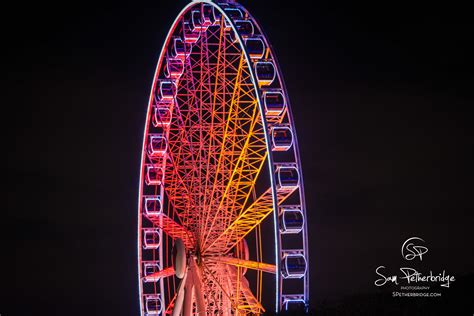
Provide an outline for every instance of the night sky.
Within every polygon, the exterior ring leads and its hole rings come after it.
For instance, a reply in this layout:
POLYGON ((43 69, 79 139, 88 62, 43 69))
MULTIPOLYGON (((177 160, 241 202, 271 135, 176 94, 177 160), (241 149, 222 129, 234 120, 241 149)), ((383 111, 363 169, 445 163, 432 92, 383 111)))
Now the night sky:
MULTIPOLYGON (((472 127, 473 87, 473 20, 469 10, 461 2, 357 1, 241 1, 263 26, 277 54, 292 103, 304 171, 310 246, 311 307, 322 315, 370 314, 417 315, 458 311, 471 316, 474 283, 473 226, 473 131, 472 127), (411 236, 423 237, 429 250, 419 269, 424 272, 445 270, 458 278, 442 299, 389 298, 391 290, 375 288, 375 268, 383 264, 395 272, 403 263, 399 248, 411 236)), ((2 264, 0 315, 138 315, 136 268, 136 204, 142 136, 149 91, 158 56, 169 27, 186 1, 161 1, 92 3, 78 2, 12 4, 2 9, 3 70, 2 132, 4 151, 3 190, 7 203, 2 209, 2 264)))

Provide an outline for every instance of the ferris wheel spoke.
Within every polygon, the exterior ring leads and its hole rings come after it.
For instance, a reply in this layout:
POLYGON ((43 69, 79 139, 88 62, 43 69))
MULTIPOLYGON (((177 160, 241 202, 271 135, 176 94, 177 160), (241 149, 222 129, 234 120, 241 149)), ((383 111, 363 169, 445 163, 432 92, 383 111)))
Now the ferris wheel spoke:
MULTIPOLYGON (((204 183, 205 192, 204 195, 204 204, 209 199, 207 189, 210 182, 211 176, 210 172, 211 160, 213 157, 214 150, 212 150, 212 145, 216 140, 214 129, 215 123, 218 127, 219 119, 219 115, 216 110, 217 108, 222 107, 222 103, 220 106, 217 103, 217 95, 218 97, 217 89, 219 81, 219 77, 221 76, 221 69, 222 65, 221 56, 223 53, 223 47, 222 43, 224 38, 224 28, 220 27, 218 30, 218 41, 217 52, 216 56, 217 60, 215 68, 215 76, 214 85, 209 79, 208 85, 208 89, 212 95, 210 97, 212 110, 211 115, 210 134, 208 146, 206 175, 204 183), (214 89, 211 87, 214 86, 214 89)), ((206 216, 202 216, 200 224, 202 228, 204 225, 204 220, 202 219, 206 216)), ((204 234, 201 234, 200 239, 200 243, 203 243, 204 234)))
POLYGON ((160 280, 162 278, 164 278, 172 276, 175 274, 175 271, 173 267, 169 267, 162 270, 148 275, 143 277, 144 282, 148 282, 160 280))
MULTIPOLYGON (((183 128, 192 120, 192 115, 191 111, 182 109, 181 106, 176 106, 177 123, 170 128, 170 135, 169 140, 170 152, 169 156, 172 162, 174 177, 178 179, 180 183, 188 193, 192 191, 193 187, 190 184, 189 180, 193 175, 196 163, 194 155, 194 151, 192 137, 187 128, 183 128), (175 152, 175 156, 170 154, 175 152), (182 164, 187 161, 187 164, 182 164)), ((174 187, 172 182, 169 186, 174 187)), ((191 194, 187 196, 191 199, 191 194)))
MULTIPOLYGON (((258 103, 255 97, 242 83, 249 79, 248 67, 240 61, 239 68, 239 75, 234 86, 239 88, 238 92, 234 90, 231 105, 231 109, 224 134, 222 145, 223 150, 228 138, 234 155, 229 157, 225 167, 228 167, 230 176, 223 177, 222 185, 226 188, 219 192, 219 197, 211 193, 211 200, 209 203, 209 211, 205 223, 207 233, 202 242, 203 246, 216 235, 223 232, 215 228, 228 226, 225 221, 229 221, 237 215, 237 210, 245 205, 251 190, 260 171, 267 154, 264 132, 258 107, 258 103), (225 223, 215 223, 218 218, 223 219, 225 223), (232 201, 232 205, 223 205, 228 201, 232 201), (229 134, 235 134, 231 137, 225 137, 229 134), (241 100, 246 98, 247 102, 241 100), (235 99, 237 97, 239 101, 235 99)), ((219 156, 218 173, 220 170, 220 164, 225 157, 221 149, 221 155, 219 156)))
POLYGON ((171 171, 171 176, 167 184, 166 189, 173 204, 179 213, 184 211, 184 214, 180 214, 180 220, 184 223, 185 220, 189 219, 188 215, 186 211, 190 206, 195 208, 196 202, 191 192, 193 188, 190 184, 189 179, 192 179, 194 168, 196 164, 194 154, 192 138, 188 130, 185 126, 189 125, 192 120, 192 112, 187 105, 188 97, 183 100, 178 100, 174 108, 176 119, 175 123, 170 125, 168 140, 169 149, 168 154, 169 162, 167 171, 171 171))
POLYGON ((196 198, 196 193, 194 189, 195 177, 196 162, 192 137, 184 127, 192 121, 192 112, 188 110, 181 110, 177 107, 177 113, 179 124, 170 130, 170 148, 169 155, 171 176, 166 188, 171 201, 181 222, 189 227, 196 227, 195 218, 189 211, 191 209, 197 209, 198 202, 196 198))
POLYGON ((195 93, 199 92, 198 101, 199 99, 199 118, 200 122, 199 127, 199 149, 198 153, 199 171, 198 175, 199 185, 199 203, 200 209, 198 217, 198 222, 196 235, 198 239, 202 239, 203 231, 202 219, 204 215, 202 211, 205 207, 205 203, 203 203, 206 198, 207 187, 201 185, 208 183, 208 176, 210 171, 209 166, 211 165, 210 160, 210 154, 212 151, 212 132, 214 129, 214 116, 215 104, 210 102, 212 99, 212 92, 210 88, 212 73, 210 65, 210 52, 208 42, 208 37, 207 32, 203 32, 200 37, 202 37, 200 55, 199 82, 199 90, 195 93), (208 118, 211 118, 211 123, 208 123, 208 118))
POLYGON ((175 293, 173 297, 170 301, 164 313, 164 315, 172 315, 175 304, 177 297, 177 293, 175 293))
MULTIPOLYGON (((226 114, 226 104, 225 100, 219 100, 222 109, 215 111, 214 107, 217 102, 210 102, 212 93, 206 82, 210 82, 212 70, 204 71, 202 69, 207 67, 209 61, 207 45, 206 46, 207 35, 201 34, 201 41, 198 42, 200 54, 191 62, 190 58, 186 64, 187 70, 183 87, 186 97, 183 104, 185 115, 179 114, 182 122, 178 129, 183 130, 186 142, 190 150, 186 158, 182 161, 193 161, 189 168, 185 170, 185 178, 188 189, 194 192, 192 199, 194 205, 190 208, 197 210, 204 207, 208 190, 206 185, 201 185, 208 182, 213 170, 208 168, 212 164, 208 161, 204 162, 206 157, 202 154, 206 149, 210 152, 215 152, 212 146, 212 142, 215 128, 211 122, 210 126, 206 118, 211 117, 213 122, 215 117, 221 113, 226 114), (207 138, 210 145, 206 148, 207 138), (208 169, 203 173, 203 167, 208 169), (197 120, 200 124, 195 124, 197 120)), ((205 215, 205 211, 200 211, 185 215, 188 222, 193 222, 193 226, 199 236, 202 225, 197 224, 202 222, 201 218, 205 215)), ((224 75, 222 86, 228 85, 228 80, 224 75)), ((237 55, 239 60, 243 59, 242 52, 237 55)), ((220 95, 222 92, 217 93, 217 89, 213 95, 220 95)), ((177 146, 182 146, 181 142, 176 142, 177 146)), ((215 76, 218 83, 219 76, 215 76)), ((218 144, 220 140, 214 140, 218 144)), ((224 123, 225 118, 221 119, 224 123)))
POLYGON ((237 267, 244 268, 275 274, 276 272, 276 266, 274 265, 256 261, 246 260, 238 258, 232 257, 219 256, 217 257, 211 257, 207 258, 207 260, 230 265, 237 267))
POLYGON ((194 204, 194 201, 192 200, 192 196, 186 183, 181 172, 178 167, 178 163, 175 159, 171 152, 168 156, 170 163, 167 167, 167 171, 170 175, 168 176, 167 185, 165 188, 168 197, 171 203, 174 207, 175 213, 179 218, 182 223, 186 223, 186 211, 189 207, 189 206, 194 204))
POLYGON ((246 204, 254 187, 259 174, 263 166, 267 156, 266 145, 264 138, 264 132, 263 128, 260 124, 260 117, 256 111, 252 118, 252 123, 239 157, 221 197, 219 204, 216 208, 214 216, 207 230, 208 232, 203 244, 206 248, 206 242, 214 240, 222 233, 222 230, 214 229, 218 216, 224 219, 222 227, 227 227, 232 220, 246 204), (232 204, 229 205, 228 201, 232 201, 232 204))
POLYGON ((180 95, 185 96, 177 99, 178 103, 175 108, 177 120, 177 124, 170 128, 170 136, 174 139, 170 143, 170 152, 177 152, 176 161, 173 170, 175 174, 175 178, 180 179, 181 186, 174 186, 172 182, 168 187, 170 192, 169 196, 173 197, 175 201, 173 204, 176 208, 182 221, 186 221, 187 226, 194 230, 198 228, 195 216, 198 212, 190 213, 188 209, 196 209, 200 205, 195 188, 195 184, 199 178, 197 167, 200 158, 196 154, 196 148, 200 145, 194 141, 195 137, 189 127, 194 126, 195 109, 201 108, 198 103, 200 99, 195 92, 200 89, 199 84, 195 79, 193 72, 200 67, 194 66, 191 61, 192 52, 190 49, 188 53, 189 58, 186 58, 184 75, 182 79, 181 87, 186 91, 180 95))
MULTIPOLYGON (((228 85, 232 86, 231 100, 228 111, 223 107, 223 113, 226 117, 225 124, 222 129, 215 131, 216 134, 220 132, 219 138, 220 146, 219 150, 210 151, 209 154, 213 156, 217 161, 216 169, 213 176, 213 180, 209 179, 211 183, 206 183, 205 187, 212 187, 210 194, 205 198, 204 202, 206 206, 205 215, 203 221, 206 233, 209 232, 209 223, 214 217, 214 208, 215 202, 222 194, 221 188, 229 176, 227 170, 231 169, 235 163, 235 160, 232 154, 228 154, 234 152, 234 147, 236 143, 237 135, 234 131, 234 127, 239 109, 238 98, 241 88, 242 73, 244 60, 244 54, 241 53, 238 67, 236 75, 235 82, 230 82, 224 77, 221 83, 224 87, 228 85)), ((218 93, 217 86, 214 94, 218 93)), ((223 57, 225 60, 225 53, 223 57)), ((224 93, 225 98, 226 93, 224 93)))
POLYGON ((156 216, 150 217, 150 220, 156 225, 171 238, 174 239, 180 238, 183 242, 185 246, 188 250, 194 249, 194 239, 192 233, 190 232, 184 227, 176 222, 165 214, 160 214, 156 216))
MULTIPOLYGON (((214 253, 218 254, 227 253, 234 247, 248 234, 268 216, 273 210, 273 197, 271 188, 269 188, 256 199, 253 203, 240 213, 220 235, 208 246, 204 249, 203 254, 214 253)), ((286 190, 277 190, 277 199, 279 204, 283 203, 296 189, 296 187, 286 190)))
MULTIPOLYGON (((264 131, 259 113, 258 103, 254 96, 244 84, 238 83, 239 91, 233 95, 231 106, 235 108, 231 110, 223 138, 222 149, 230 151, 235 154, 227 156, 222 151, 219 157, 218 172, 222 170, 221 165, 225 165, 227 172, 223 174, 219 183, 220 190, 214 194, 215 184, 208 207, 207 215, 204 224, 206 228, 206 235, 201 243, 205 245, 211 240, 215 239, 244 206, 259 174, 267 155, 264 131), (237 95, 240 101, 234 100, 237 95), (227 137, 228 133, 233 136, 227 137)), ((242 63, 239 67, 242 81, 248 80, 248 68, 242 63)))

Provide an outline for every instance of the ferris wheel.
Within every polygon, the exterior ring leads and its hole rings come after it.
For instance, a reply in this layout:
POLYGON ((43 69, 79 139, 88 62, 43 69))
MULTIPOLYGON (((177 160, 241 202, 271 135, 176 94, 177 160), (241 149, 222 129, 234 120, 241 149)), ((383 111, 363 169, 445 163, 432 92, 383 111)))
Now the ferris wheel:
POLYGON ((308 287, 309 271, 306 213, 302 172, 294 123, 287 93, 275 54, 260 26, 245 8, 233 1, 214 1, 200 0, 189 3, 180 13, 172 25, 161 52, 155 74, 147 111, 142 153, 138 209, 138 258, 140 315, 250 315, 296 309, 307 310, 309 299, 308 287))

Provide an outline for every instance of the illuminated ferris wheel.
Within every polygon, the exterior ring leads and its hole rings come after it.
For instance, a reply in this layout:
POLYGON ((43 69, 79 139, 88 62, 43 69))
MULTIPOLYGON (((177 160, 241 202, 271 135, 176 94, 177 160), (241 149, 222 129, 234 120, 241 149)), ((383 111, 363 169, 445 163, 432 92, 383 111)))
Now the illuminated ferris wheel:
POLYGON ((138 248, 139 292, 141 315, 239 315, 308 308, 308 249, 303 180, 295 129, 287 93, 274 52, 258 23, 245 8, 233 1, 224 2, 200 0, 189 3, 177 17, 170 30, 160 55, 153 83, 147 112, 142 155, 138 213, 138 248))

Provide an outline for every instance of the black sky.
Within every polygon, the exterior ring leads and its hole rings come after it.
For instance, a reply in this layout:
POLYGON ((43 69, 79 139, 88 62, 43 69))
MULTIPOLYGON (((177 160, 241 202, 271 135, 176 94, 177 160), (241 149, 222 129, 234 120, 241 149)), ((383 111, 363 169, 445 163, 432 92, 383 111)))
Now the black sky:
MULTIPOLYGON (((473 212, 473 150, 472 108, 474 104, 472 56, 473 19, 464 3, 357 1, 328 2, 316 1, 241 1, 262 24, 277 54, 291 98, 300 145, 304 173, 311 248, 311 303, 313 307, 354 296, 377 293, 374 284, 376 266, 385 265, 396 269, 402 264, 399 249, 404 240, 414 235, 424 238, 431 252, 422 270, 447 270, 456 276, 473 279, 474 261, 472 242, 473 212)), ((141 140, 150 85, 160 50, 170 25, 186 1, 161 1, 95 3, 77 2, 18 4, 4 8, 3 31, 4 96, 2 104, 4 152, 7 156, 3 178, 7 203, 2 212, 2 270, 0 315, 136 315, 138 310, 136 271, 136 203, 141 140)), ((465 283, 470 292, 443 300, 445 308, 457 308, 472 295, 473 283, 465 283)), ((409 305, 401 312, 412 315, 409 305)))

